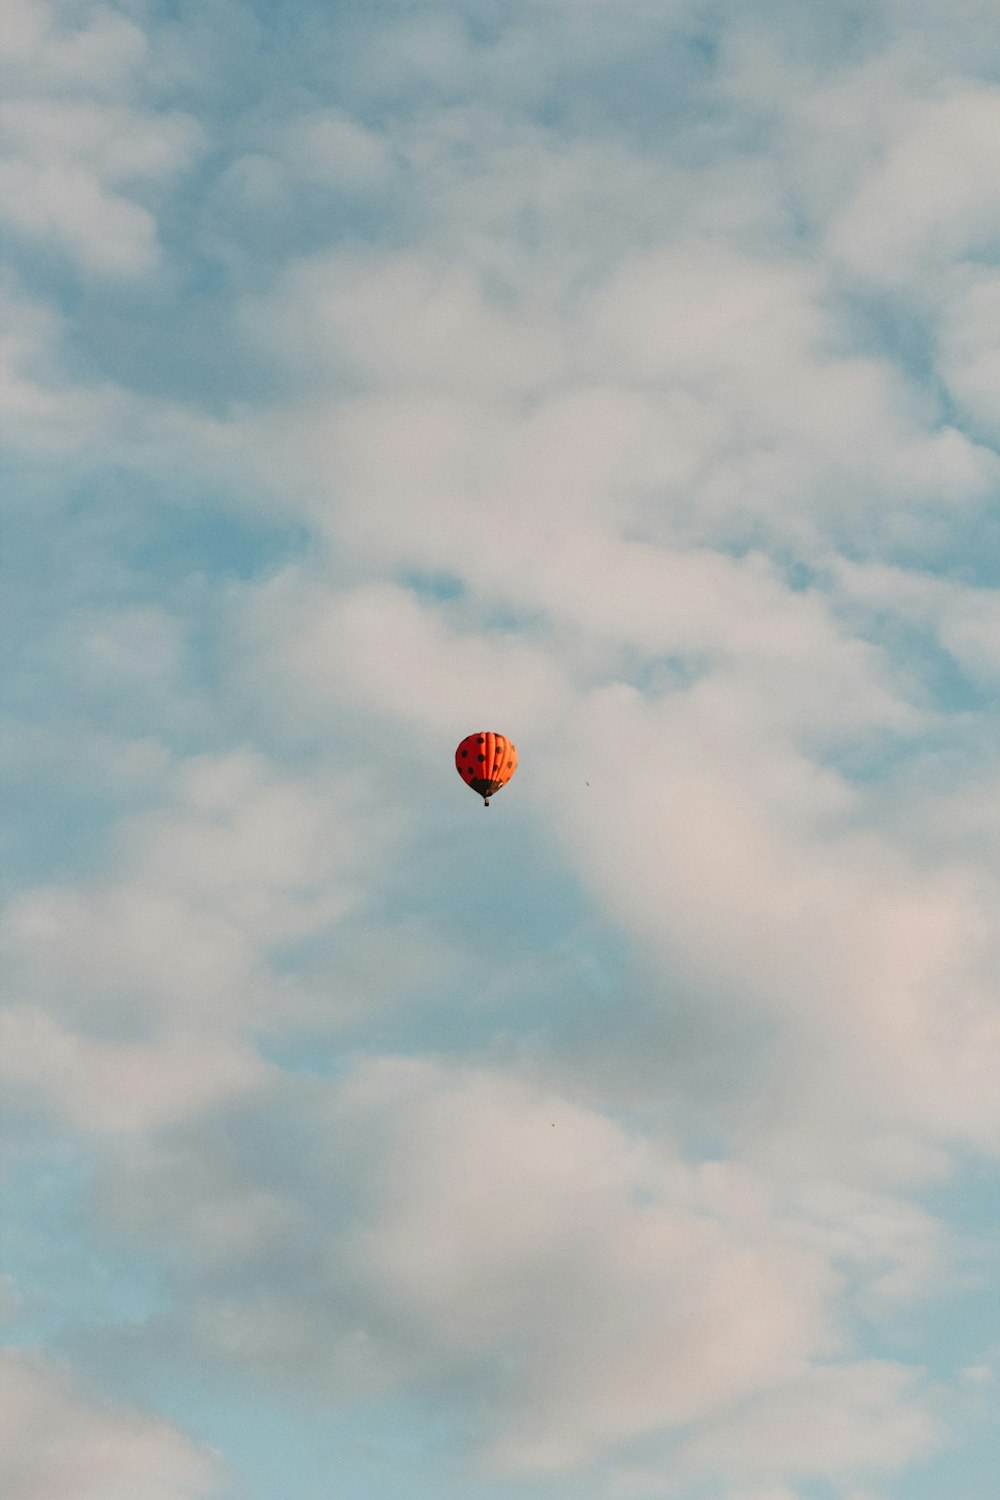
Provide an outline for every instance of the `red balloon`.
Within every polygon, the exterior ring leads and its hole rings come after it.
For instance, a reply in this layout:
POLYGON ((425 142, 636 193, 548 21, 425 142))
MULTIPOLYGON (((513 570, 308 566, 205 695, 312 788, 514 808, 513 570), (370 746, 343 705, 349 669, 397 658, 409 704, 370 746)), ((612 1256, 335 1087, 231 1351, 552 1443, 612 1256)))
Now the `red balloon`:
POLYGON ((467 736, 457 747, 455 755, 456 768, 464 781, 484 799, 484 804, 488 807, 490 797, 510 780, 517 767, 517 751, 512 742, 502 735, 486 731, 467 736))

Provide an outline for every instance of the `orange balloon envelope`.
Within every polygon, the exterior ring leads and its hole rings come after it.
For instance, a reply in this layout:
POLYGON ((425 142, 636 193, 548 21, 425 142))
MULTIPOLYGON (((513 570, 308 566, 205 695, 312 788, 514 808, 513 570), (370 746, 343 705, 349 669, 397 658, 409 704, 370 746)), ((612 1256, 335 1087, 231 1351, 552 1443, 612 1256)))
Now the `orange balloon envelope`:
POLYGON ((490 797, 510 780, 517 767, 517 749, 505 736, 491 732, 482 732, 466 737, 458 746, 455 755, 456 766, 462 779, 484 799, 484 804, 488 807, 490 797))

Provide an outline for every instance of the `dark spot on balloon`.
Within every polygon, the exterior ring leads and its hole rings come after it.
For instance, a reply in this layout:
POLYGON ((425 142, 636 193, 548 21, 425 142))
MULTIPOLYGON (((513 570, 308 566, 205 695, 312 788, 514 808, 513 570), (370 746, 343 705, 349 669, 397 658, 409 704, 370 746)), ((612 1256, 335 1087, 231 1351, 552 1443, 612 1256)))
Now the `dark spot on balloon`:
POLYGON ((478 756, 478 762, 485 762, 485 756, 482 752, 478 756))
POLYGON ((468 749, 461 749, 461 756, 464 760, 468 755, 468 749))
POLYGON ((483 745, 484 741, 484 736, 480 735, 479 737, 478 735, 478 743, 483 745))

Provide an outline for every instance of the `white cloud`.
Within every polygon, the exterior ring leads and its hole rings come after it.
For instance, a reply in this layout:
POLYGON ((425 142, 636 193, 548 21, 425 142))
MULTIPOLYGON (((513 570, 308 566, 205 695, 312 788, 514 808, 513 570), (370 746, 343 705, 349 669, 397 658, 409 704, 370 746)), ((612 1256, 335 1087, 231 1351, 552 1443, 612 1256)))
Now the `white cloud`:
POLYGON ((16 232, 30 238, 63 245, 87 270, 114 275, 137 275, 153 270, 158 260, 155 220, 146 208, 116 189, 136 176, 159 175, 179 155, 177 135, 183 136, 184 156, 190 148, 191 131, 186 122, 180 127, 145 127, 136 117, 122 112, 112 116, 100 106, 85 107, 48 105, 8 106, 0 116, 0 134, 7 142, 8 154, 0 172, 0 214, 16 232))
POLYGON ((6 84, 8 91, 22 92, 40 80, 55 91, 72 90, 82 86, 99 94, 112 93, 125 84, 147 54, 148 40, 139 26, 108 6, 89 4, 53 5, 47 0, 5 0, 3 33, 0 37, 0 65, 7 74, 6 84))
POLYGON ((770 1392, 749 1402, 744 1409, 702 1429, 682 1449, 681 1462, 691 1470, 736 1472, 744 1476, 776 1474, 846 1478, 870 1470, 898 1470, 934 1449, 944 1438, 944 1430, 929 1410, 926 1396, 919 1388, 919 1373, 888 1361, 867 1361, 862 1363, 817 1367, 788 1387, 770 1392))
POLYGON ((810 1243, 799 1216, 780 1207, 760 1180, 738 1168, 693 1170, 672 1147, 630 1134, 611 1118, 552 1090, 544 1080, 496 1068, 374 1057, 358 1064, 343 1082, 281 1083, 206 1125, 153 1142, 123 1140, 109 1159, 99 1197, 102 1211, 120 1230, 182 1247, 183 1323, 201 1357, 308 1384, 341 1400, 360 1390, 424 1391, 458 1379, 468 1387, 473 1430, 486 1464, 503 1472, 575 1470, 621 1442, 714 1415, 749 1393, 799 1376, 812 1359, 837 1349, 834 1306, 842 1285, 825 1246, 810 1243), (492 1391, 487 1411, 475 1405, 481 1388, 492 1391), (242 1266, 239 1287, 219 1273, 242 1266))
MULTIPOLYGON (((398 164, 391 136, 367 127, 341 109, 319 109, 295 116, 277 126, 270 119, 264 128, 251 129, 243 151, 233 157, 215 182, 211 200, 216 216, 216 246, 232 264, 259 257, 271 234, 282 244, 300 215, 315 213, 321 203, 326 216, 337 217, 361 205, 377 203, 392 186, 398 164)), ((319 328, 281 329, 279 343, 293 345, 299 352, 310 351, 320 367, 325 363, 320 333, 333 319, 330 308, 319 328)), ((269 306, 282 292, 261 298, 245 321, 247 336, 270 359, 276 351, 267 346, 261 325, 275 327, 268 319, 269 306)), ((301 266, 295 276, 301 286, 315 278, 301 266)))
MULTIPOLYGON (((30 297, 10 274, 0 284, 0 429, 6 449, 13 454, 44 454, 49 461, 77 451, 101 431, 107 432, 109 421, 121 395, 108 387, 68 380, 65 371, 64 320, 55 307, 30 297)), ((8 503, 18 501, 15 493, 8 503)))
POLYGON ((972 683, 987 689, 1000 670, 1000 596, 995 589, 967 585, 946 577, 872 563, 857 564, 839 560, 835 566, 836 581, 850 599, 898 624, 915 625, 932 633, 943 650, 949 654, 972 683))
POLYGON ((976 255, 986 249, 1000 231, 1000 197, 991 168, 1000 121, 1000 89, 953 89, 942 98, 903 103, 892 122, 884 158, 872 169, 832 230, 833 247, 857 270, 891 284, 936 271, 958 257, 976 255))
MULTIPOLYGON (((0 1068, 10 1085, 29 1086, 80 1127, 101 1131, 152 1128, 201 1110, 259 1084, 266 1071, 243 1029, 315 1010, 308 983, 297 983, 271 968, 271 951, 331 929, 354 908, 359 861, 376 856, 375 815, 367 822, 367 845, 361 845, 351 809, 358 789, 302 786, 275 775, 259 757, 198 757, 171 774, 165 807, 125 820, 120 834, 121 878, 82 886, 37 888, 20 894, 7 908, 2 935, 10 1005, 3 1019, 5 1043, 0 1068)), ((322 1001, 328 1025, 338 1013, 337 999, 326 991, 322 1001)))
POLYGON ((303 115, 285 128, 280 140, 281 154, 287 168, 308 181, 342 190, 367 191, 382 186, 391 173, 393 164, 390 150, 384 137, 354 120, 342 111, 322 110, 303 115))
POLYGON ((55 392, 46 389, 29 371, 32 364, 48 353, 60 330, 60 321, 51 309, 18 297, 7 278, 3 303, 3 325, 0 334, 0 406, 6 434, 18 424, 31 420, 62 419, 61 403, 55 392))
MULTIPOLYGON (((990 1148, 997 1143, 998 1116, 989 1076, 996 1070, 1000 1027, 990 976, 996 963, 992 878, 973 870, 927 870, 866 826, 861 807, 836 778, 821 772, 748 720, 721 682, 651 705, 620 689, 595 696, 579 724, 579 752, 559 769, 568 784, 600 778, 602 797, 588 802, 581 792, 561 804, 566 835, 580 855, 582 867, 623 925, 657 945, 673 972, 681 971, 709 994, 719 991, 780 1019, 784 1039, 776 1053, 775 1117, 787 1120, 786 1149, 807 1159, 824 1137, 827 1149, 847 1151, 901 1131, 934 1138, 964 1137, 990 1148)), ((755 1106, 757 1125, 769 1110, 755 1106)))
POLYGON ((797 1372, 809 1355, 830 1345, 825 1306, 833 1286, 829 1269, 775 1222, 740 1217, 738 1193, 707 1208, 694 1178, 673 1155, 632 1140, 614 1123, 533 1086, 486 1071, 446 1072, 427 1064, 384 1061, 363 1067, 341 1092, 335 1116, 358 1137, 378 1143, 365 1196, 371 1207, 347 1240, 353 1259, 404 1319, 417 1319, 431 1345, 514 1372, 497 1399, 506 1420, 491 1449, 493 1462, 505 1468, 573 1468, 615 1442, 703 1415, 739 1394, 797 1372))
MULTIPOLYGON (((892 514, 939 504, 946 497, 959 504, 982 496, 996 479, 996 457, 945 424, 887 359, 852 352, 833 314, 831 293, 815 262, 789 258, 769 259, 708 244, 684 243, 620 265, 595 304, 595 332, 601 365, 616 367, 624 377, 690 393, 711 411, 711 439, 696 486, 695 537, 716 543, 751 531, 748 520, 809 552, 846 541, 854 543, 886 528, 886 519, 873 515, 873 497, 892 514)), ((915 525, 920 509, 905 524, 915 525)))
POLYGON ((435 265, 430 257, 399 254, 380 258, 334 256, 295 266, 276 297, 250 304, 246 314, 249 330, 282 347, 319 373, 326 367, 354 373, 385 388, 417 386, 425 394, 438 388, 477 391, 530 390, 559 372, 560 354, 542 305, 515 315, 491 306, 475 273, 460 265, 435 265))
POLYGON ((310 592, 294 573, 264 601, 265 618, 287 632, 278 653, 310 692, 337 701, 361 703, 369 710, 407 724, 432 755, 453 749, 463 725, 484 722, 517 724, 530 735, 558 722, 569 706, 569 691, 556 662, 515 630, 498 630, 485 634, 474 628, 466 632, 439 619, 435 611, 421 607, 408 590, 383 584, 332 596, 321 590, 310 592))
POLYGON ((11 1350, 0 1353, 0 1485, 6 1500, 137 1500, 200 1500, 222 1492, 224 1474, 219 1459, 173 1426, 125 1408, 102 1404, 77 1389, 65 1372, 29 1354, 11 1350))
POLYGON ((990 434, 995 439, 1000 429, 997 413, 1000 408, 1000 306, 1000 276, 980 270, 976 276, 961 276, 958 287, 946 301, 941 322, 941 368, 950 393, 977 430, 990 434))
POLYGON ((953 1249, 946 1228, 917 1206, 889 1195, 856 1189, 839 1182, 814 1180, 801 1187, 797 1206, 802 1218, 802 1234, 807 1243, 823 1248, 835 1263, 854 1274, 856 1301, 868 1318, 892 1317, 925 1295, 938 1293, 947 1283, 953 1249))
POLYGON ((816 289, 813 271, 800 265, 759 263, 705 243, 674 247, 622 264, 597 302, 597 330, 627 362, 629 369, 651 379, 670 378, 695 382, 731 371, 743 376, 753 367, 758 400, 764 401, 776 375, 785 387, 787 358, 819 333, 819 321, 813 303, 816 289))
POLYGON ((5 936, 14 953, 28 955, 24 970, 36 976, 32 988, 54 1001, 77 985, 103 995, 110 1012, 143 996, 155 1013, 194 1016, 245 1014, 255 985, 254 967, 258 944, 294 938, 341 914, 350 901, 350 888, 344 877, 361 850, 348 809, 355 794, 351 788, 309 788, 274 774, 263 758, 237 755, 196 757, 174 769, 162 807, 124 821, 120 834, 123 879, 85 889, 51 887, 25 892, 9 909, 5 936))
POLYGON ((490 1471, 574 1473, 628 1440, 682 1431, 686 1473, 851 1475, 923 1453, 939 1435, 930 1398, 904 1366, 864 1362, 816 1366, 842 1348, 845 1311, 861 1286, 869 1312, 890 1301, 901 1307, 938 1276, 939 1228, 899 1202, 830 1185, 793 1191, 731 1160, 691 1166, 668 1141, 629 1132, 608 1115, 554 1089, 543 1072, 386 1057, 360 1060, 344 1081, 272 1079, 237 1107, 161 1140, 121 1140, 107 1162, 99 1200, 104 1220, 133 1236, 172 1243, 184 1290, 182 1324, 199 1357, 285 1381, 301 1379, 341 1401, 360 1391, 426 1391, 459 1382, 468 1389, 473 1436, 490 1471), (238 1289, 223 1273, 242 1267, 238 1289), (480 1389, 490 1389, 488 1408, 476 1405, 480 1389))
POLYGON ((985 590, 969 591, 957 599, 942 621, 941 638, 943 646, 960 664, 971 679, 986 689, 996 684, 1000 676, 1000 593, 985 590))
POLYGON ((0 112, 0 141, 5 152, 0 170, 0 216, 19 237, 63 250, 85 273, 131 277, 146 274, 159 266, 159 249, 154 211, 135 197, 135 190, 157 185, 184 170, 203 147, 203 136, 194 118, 176 111, 150 112, 121 98, 138 79, 147 56, 144 32, 124 17, 102 7, 78 14, 80 26, 61 27, 53 10, 41 4, 31 19, 15 4, 5 60, 13 70, 16 88, 7 90, 0 112))
POLYGON ((0 1045, 3 1051, 2 1074, 11 1099, 19 1086, 40 1090, 55 1110, 79 1129, 115 1132, 157 1127, 201 1111, 234 1093, 243 1093, 262 1076, 263 1068, 254 1050, 207 1030, 167 1033, 147 1042, 110 1041, 69 1032, 39 1009, 14 1006, 0 1014, 0 1045))
MULTIPOLYGON (((571 316, 555 317, 530 286, 490 303, 482 277, 433 255, 397 257, 367 269, 341 259, 309 263, 286 277, 280 295, 248 306, 246 316, 315 380, 346 382, 351 392, 249 436, 267 464, 269 451, 295 452, 294 466, 274 481, 296 491, 312 516, 369 562, 445 567, 499 596, 545 610, 572 579, 592 609, 648 592, 646 554, 633 544, 634 570, 623 565, 605 582, 605 568, 626 557, 625 539, 666 546, 777 546, 825 561, 831 547, 930 545, 942 505, 972 513, 991 491, 1000 468, 996 455, 951 427, 890 361, 849 351, 814 266, 685 243, 620 264, 571 316), (376 389, 358 397, 357 383, 376 389)), ((665 577, 657 592, 668 603, 674 579, 665 577)))
POLYGON ((797 1492, 782 1484, 777 1485, 766 1485, 762 1487, 755 1486, 749 1489, 742 1487, 726 1492, 725 1500, 799 1500, 797 1492))
MULTIPOLYGON (((234 469, 241 470, 239 435, 227 425, 183 406, 136 391, 110 379, 80 373, 71 319, 52 301, 36 296, 11 272, 0 277, 0 435, 7 451, 18 458, 27 458, 45 474, 63 507, 80 481, 99 473, 106 484, 108 455, 114 453, 123 470, 159 482, 176 468, 178 451, 183 451, 207 485, 234 484, 234 469)), ((13 513, 30 504, 37 513, 38 499, 33 493, 27 498, 13 485, 4 502, 13 513)), ((244 494, 250 487, 246 472, 240 472, 236 482, 244 494)))

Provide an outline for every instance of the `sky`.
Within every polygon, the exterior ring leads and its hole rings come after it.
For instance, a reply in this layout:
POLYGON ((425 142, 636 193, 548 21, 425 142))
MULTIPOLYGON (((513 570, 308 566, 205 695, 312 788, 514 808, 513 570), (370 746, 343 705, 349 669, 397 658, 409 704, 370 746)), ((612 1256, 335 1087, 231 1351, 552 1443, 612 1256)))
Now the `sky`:
POLYGON ((4 508, 2 1187, 0 1491, 12 1500, 989 1500, 1000 1460, 1000 711, 1000 32, 990 0, 6 0, 0 34, 0 463, 4 508), (486 728, 515 741, 521 766, 487 812, 454 773, 455 744, 486 728))

